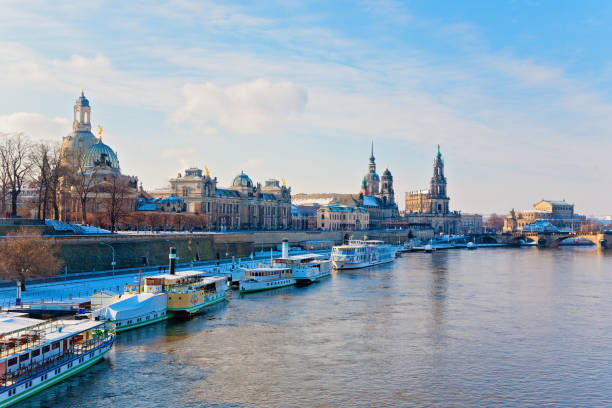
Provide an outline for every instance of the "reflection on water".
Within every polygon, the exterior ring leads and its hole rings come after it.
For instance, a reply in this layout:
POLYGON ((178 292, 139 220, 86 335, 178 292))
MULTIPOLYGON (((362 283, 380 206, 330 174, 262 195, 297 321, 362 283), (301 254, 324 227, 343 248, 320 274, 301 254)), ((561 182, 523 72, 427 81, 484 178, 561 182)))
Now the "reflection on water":
POLYGON ((22 407, 75 407, 92 406, 135 407, 326 406, 526 406, 546 405, 591 406, 611 405, 612 385, 612 322, 608 315, 612 305, 612 256, 589 248, 550 250, 527 248, 439 251, 433 254, 408 254, 391 265, 335 273, 329 278, 307 287, 291 287, 241 296, 234 292, 228 302, 209 308, 205 314, 187 320, 169 321, 122 334, 105 362, 26 401, 22 407))

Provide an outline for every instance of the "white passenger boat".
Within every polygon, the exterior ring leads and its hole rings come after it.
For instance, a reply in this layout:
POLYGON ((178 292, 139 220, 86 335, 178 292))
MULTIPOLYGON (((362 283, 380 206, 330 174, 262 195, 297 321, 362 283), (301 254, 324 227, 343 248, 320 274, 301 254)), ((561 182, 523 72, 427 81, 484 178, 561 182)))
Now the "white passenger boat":
POLYGON ((128 293, 121 295, 107 296, 103 293, 97 294, 92 296, 92 308, 97 307, 92 312, 92 317, 97 320, 106 321, 115 324, 117 332, 120 332, 155 323, 165 320, 172 316, 167 311, 167 295, 164 293, 128 293))
POLYGON ((115 332, 113 326, 101 321, 85 320, 63 320, 49 321, 34 319, 8 313, 0 314, 0 408, 9 406, 25 399, 91 366, 101 360, 110 349, 115 339, 115 332))
POLYGON ((254 292, 266 290, 295 285, 296 281, 293 275, 293 271, 291 267, 278 267, 264 267, 248 269, 245 269, 245 278, 240 283, 240 293, 254 292))
POLYGON ((319 279, 331 275, 331 260, 324 259, 323 255, 309 253, 311 254, 305 254, 289 256, 285 258, 281 257, 273 260, 273 267, 288 267, 292 269, 293 277, 297 283, 311 283, 319 279))
POLYGON ((333 247, 331 257, 332 264, 335 269, 357 269, 377 265, 394 261, 395 257, 395 249, 390 245, 386 244, 382 241, 374 240, 352 240, 347 244, 333 247))

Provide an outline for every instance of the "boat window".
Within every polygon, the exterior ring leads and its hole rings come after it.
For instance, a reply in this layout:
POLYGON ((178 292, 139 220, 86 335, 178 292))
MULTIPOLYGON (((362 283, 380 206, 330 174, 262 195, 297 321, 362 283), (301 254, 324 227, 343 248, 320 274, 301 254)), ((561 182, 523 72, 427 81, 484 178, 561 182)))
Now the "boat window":
POLYGON ((15 357, 8 360, 8 366, 11 366, 17 363, 17 357, 15 357))
POLYGON ((35 349, 37 350, 33 350, 32 353, 31 352, 33 358, 39 356, 41 351, 40 349, 35 349))
POLYGON ((52 344, 52 349, 54 350, 59 348, 60 346, 60 342, 55 342, 53 343, 52 344))
POLYGON ((49 352, 50 348, 50 346, 48 345, 44 346, 43 345, 42 352, 45 353, 49 352))

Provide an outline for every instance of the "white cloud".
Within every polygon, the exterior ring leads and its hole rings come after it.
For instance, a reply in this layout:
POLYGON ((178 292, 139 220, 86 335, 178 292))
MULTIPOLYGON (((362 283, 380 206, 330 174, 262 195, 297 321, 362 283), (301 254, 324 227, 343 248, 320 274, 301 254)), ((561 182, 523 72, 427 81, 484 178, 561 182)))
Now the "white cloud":
POLYGON ((71 128, 71 122, 66 118, 50 118, 37 113, 18 112, 0 116, 0 132, 7 133, 17 133, 21 132, 30 137, 37 140, 47 140, 58 141, 58 135, 64 135, 68 134, 71 128))
POLYGON ((305 111, 308 99, 306 90, 290 82, 274 82, 264 79, 258 79, 253 81, 222 88, 210 82, 199 84, 188 84, 183 87, 183 102, 173 114, 172 119, 176 122, 193 124, 201 129, 205 129, 218 127, 242 134, 260 134, 277 128, 286 120, 305 111))

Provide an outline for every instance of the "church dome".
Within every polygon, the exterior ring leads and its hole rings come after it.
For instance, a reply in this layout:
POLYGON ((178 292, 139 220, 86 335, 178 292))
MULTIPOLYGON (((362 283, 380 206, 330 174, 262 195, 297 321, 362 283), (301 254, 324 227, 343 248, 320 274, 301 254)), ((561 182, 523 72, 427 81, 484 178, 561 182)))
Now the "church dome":
POLYGON ((391 178, 392 176, 390 171, 387 167, 383 173, 383 178, 391 178))
POLYGON ((107 145, 100 140, 95 144, 88 149, 83 157, 83 165, 87 167, 93 167, 106 165, 114 169, 119 169, 119 162, 117 157, 114 151, 107 145))
POLYGON ((252 182, 250 178, 242 171, 241 172, 241 173, 234 178, 233 183, 233 187, 252 187, 252 182))

